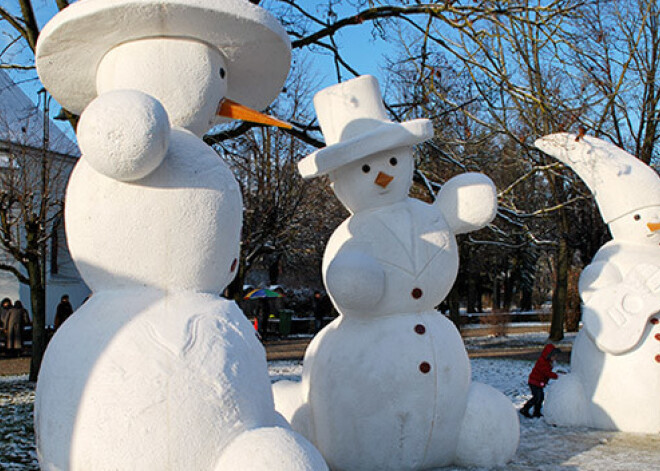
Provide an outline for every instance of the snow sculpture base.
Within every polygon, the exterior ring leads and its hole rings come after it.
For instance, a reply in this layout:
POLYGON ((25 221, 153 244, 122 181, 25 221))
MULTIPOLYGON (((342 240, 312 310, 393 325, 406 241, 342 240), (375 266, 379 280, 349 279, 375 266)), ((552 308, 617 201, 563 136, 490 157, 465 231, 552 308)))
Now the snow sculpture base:
POLYGON ((282 470, 325 469, 317 452, 290 431, 277 427, 282 421, 273 406, 263 348, 255 336, 253 328, 234 303, 209 295, 187 292, 166 296, 161 291, 109 292, 95 295, 66 322, 49 345, 38 384, 35 407, 38 452, 43 470, 89 470, 170 469, 211 470, 249 469, 231 466, 231 458, 223 456, 225 448, 238 448, 232 443, 247 432, 257 436, 262 432, 276 440, 299 444, 282 450, 259 446, 240 448, 256 462, 266 459, 283 463, 269 468, 282 470), (128 315, 126 305, 133 308, 128 315), (221 459, 224 466, 216 467, 221 459))
POLYGON ((290 422, 294 428, 313 442, 325 457, 332 470, 427 470, 455 463, 480 466, 501 466, 514 456, 518 444, 519 430, 517 414, 509 400, 499 392, 485 385, 470 382, 470 365, 461 339, 454 325, 436 311, 415 314, 405 314, 369 320, 353 320, 342 317, 329 325, 312 341, 305 356, 302 384, 279 382, 274 385, 276 407, 290 422), (423 336, 414 330, 419 324, 426 327, 423 336), (422 366, 428 360, 429 370, 422 366))
POLYGON ((657 324, 648 323, 643 339, 637 347, 623 355, 614 355, 601 352, 585 331, 580 332, 575 341, 571 358, 571 374, 561 377, 556 383, 549 386, 544 411, 546 421, 555 425, 570 426, 587 426, 605 430, 616 430, 634 433, 660 433, 660 409, 657 405, 660 394, 660 378, 656 373, 659 364, 653 359, 658 353, 658 341, 655 336, 660 333, 660 329, 657 324))

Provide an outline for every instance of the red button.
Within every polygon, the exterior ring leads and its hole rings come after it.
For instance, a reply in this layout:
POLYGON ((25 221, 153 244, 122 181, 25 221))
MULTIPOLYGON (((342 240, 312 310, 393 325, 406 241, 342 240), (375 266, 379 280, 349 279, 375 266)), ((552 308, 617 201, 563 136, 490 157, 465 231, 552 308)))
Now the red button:
POLYGON ((656 325, 660 322, 657 318, 653 318, 650 320, 651 324, 656 325))
POLYGON ((238 262, 237 259, 234 259, 231 265, 230 271, 232 272, 236 269, 237 263, 238 262))
POLYGON ((421 289, 419 288, 414 288, 411 293, 411 294, 414 299, 418 299, 422 297, 423 293, 421 289))
POLYGON ((656 340, 660 341, 660 334, 656 334, 655 337, 656 340))
MULTIPOLYGON (((431 365, 427 362, 423 362, 419 365, 419 369, 422 373, 426 374, 429 373, 431 369, 431 365)), ((655 359, 659 361, 658 358, 660 358, 660 355, 655 359)))
MULTIPOLYGON (((414 330, 417 334, 422 335, 426 332, 426 329, 424 325, 422 324, 417 324, 414 329, 414 330)), ((660 335, 659 333, 658 335, 660 335)))
POLYGON ((655 357, 655 361, 659 363, 660 363, 660 355, 656 355, 655 357))

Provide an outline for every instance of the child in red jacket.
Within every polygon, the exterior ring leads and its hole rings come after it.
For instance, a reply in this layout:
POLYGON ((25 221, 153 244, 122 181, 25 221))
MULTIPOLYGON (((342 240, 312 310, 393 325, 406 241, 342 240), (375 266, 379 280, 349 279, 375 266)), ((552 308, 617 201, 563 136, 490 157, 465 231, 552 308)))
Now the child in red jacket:
POLYGON ((526 417, 542 417, 541 409, 544 399, 544 388, 550 379, 558 379, 557 373, 552 372, 553 364, 557 356, 561 351, 551 344, 545 346, 530 375, 528 381, 532 393, 532 397, 519 412, 526 417), (534 406, 534 415, 530 415, 529 410, 534 406))

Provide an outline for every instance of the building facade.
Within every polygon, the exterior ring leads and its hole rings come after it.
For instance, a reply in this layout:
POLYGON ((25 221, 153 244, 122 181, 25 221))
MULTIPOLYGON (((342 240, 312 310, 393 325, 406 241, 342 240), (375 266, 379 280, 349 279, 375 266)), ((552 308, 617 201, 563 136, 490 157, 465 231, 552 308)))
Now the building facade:
POLYGON ((31 314, 30 290, 28 285, 20 283, 12 269, 26 276, 26 270, 16 259, 15 247, 25 248, 32 216, 30 210, 42 216, 35 220, 44 227, 47 234, 39 243, 42 250, 41 260, 45 271, 44 276, 46 287, 46 325, 53 325, 56 307, 63 294, 68 294, 75 310, 90 292, 81 278, 72 260, 67 247, 62 212, 66 185, 69 176, 79 156, 77 145, 46 116, 50 99, 42 92, 38 105, 28 97, 21 88, 14 83, 9 75, 0 69, 0 298, 8 297, 13 301, 19 299, 31 314))

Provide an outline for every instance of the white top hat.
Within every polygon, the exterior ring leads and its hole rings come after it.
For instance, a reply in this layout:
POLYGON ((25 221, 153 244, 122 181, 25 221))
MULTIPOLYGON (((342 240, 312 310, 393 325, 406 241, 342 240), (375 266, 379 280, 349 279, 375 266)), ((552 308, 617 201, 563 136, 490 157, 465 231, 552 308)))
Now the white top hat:
POLYGON ((660 179, 657 173, 638 159, 616 146, 594 137, 584 136, 577 140, 575 135, 566 133, 558 133, 539 138, 534 145, 544 152, 556 158, 576 172, 594 194, 604 220, 608 224, 617 218, 636 210, 660 205, 660 179))
POLYGON ((80 0, 61 11, 46 25, 40 35, 36 50, 36 64, 39 75, 45 86, 60 104, 74 113, 80 113, 96 96, 96 73, 99 62, 108 51, 119 44, 140 39, 161 37, 194 39, 216 47, 225 57, 229 71, 227 97, 252 108, 263 109, 279 94, 290 67, 290 43, 286 32, 275 18, 265 10, 245 0, 80 0))
POLYGON ((322 132, 326 140, 326 147, 317 150, 297 163, 299 171, 305 179, 325 174, 344 165, 384 150, 412 145, 430 139, 433 135, 433 126, 429 119, 418 119, 401 123, 392 122, 387 117, 377 80, 373 76, 365 75, 324 89, 315 95, 314 104, 322 132))

